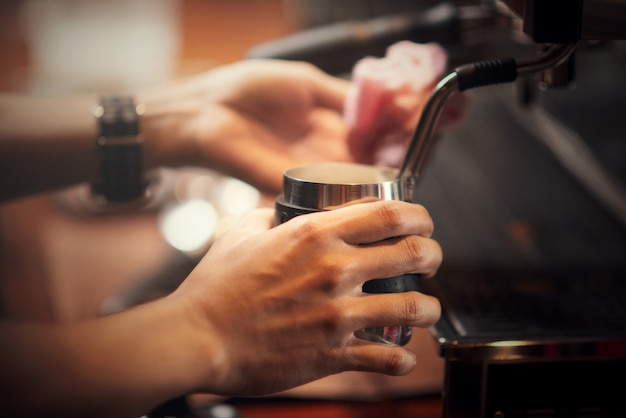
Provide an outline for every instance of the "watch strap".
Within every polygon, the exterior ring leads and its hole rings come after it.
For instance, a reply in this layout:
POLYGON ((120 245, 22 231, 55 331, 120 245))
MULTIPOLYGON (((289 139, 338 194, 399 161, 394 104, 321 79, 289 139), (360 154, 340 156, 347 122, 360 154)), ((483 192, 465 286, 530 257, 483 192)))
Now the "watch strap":
POLYGON ((96 178, 91 185, 92 192, 108 202, 127 202, 140 199, 145 196, 149 183, 143 167, 143 150, 142 139, 139 129, 140 116, 143 109, 135 104, 133 97, 129 96, 112 96, 110 97, 102 97, 99 104, 94 109, 94 114, 98 121, 99 129, 99 134, 96 141, 98 170, 96 178))

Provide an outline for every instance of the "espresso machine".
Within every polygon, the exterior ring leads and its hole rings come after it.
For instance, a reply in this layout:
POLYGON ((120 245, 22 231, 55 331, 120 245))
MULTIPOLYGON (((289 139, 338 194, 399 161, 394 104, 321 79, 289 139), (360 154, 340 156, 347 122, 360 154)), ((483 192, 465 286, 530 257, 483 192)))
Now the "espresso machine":
POLYGON ((443 395, 445 417, 591 417, 626 416, 626 388, 622 378, 626 370, 626 125, 624 119, 626 85, 621 74, 626 67, 626 2, 619 0, 511 0, 461 1, 452 2, 414 2, 414 11, 330 23, 252 48, 248 57, 268 57, 309 61, 332 73, 348 74, 357 57, 382 54, 387 46, 404 38, 418 42, 441 42, 450 54, 451 69, 434 90, 421 115, 398 176, 402 193, 429 207, 437 228, 434 236, 442 244, 445 260, 435 280, 423 281, 421 291, 438 296, 444 315, 431 331, 446 362, 443 395), (451 95, 473 93, 474 108, 465 127, 433 144, 433 128, 451 95), (426 158, 436 146, 435 158, 426 158))

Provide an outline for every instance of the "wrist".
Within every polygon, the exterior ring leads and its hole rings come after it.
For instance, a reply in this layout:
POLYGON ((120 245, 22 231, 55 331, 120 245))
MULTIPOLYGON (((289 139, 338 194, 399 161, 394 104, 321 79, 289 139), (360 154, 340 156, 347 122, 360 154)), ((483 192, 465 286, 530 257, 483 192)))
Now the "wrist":
POLYGON ((200 308, 186 295, 176 291, 161 301, 168 306, 175 312, 173 316, 177 318, 171 322, 176 325, 176 330, 171 330, 176 336, 176 344, 185 346, 177 367, 178 378, 186 389, 186 393, 203 393, 220 394, 222 389, 219 383, 223 381, 223 372, 227 359, 219 332, 214 329, 211 323, 207 318, 205 309, 200 308))
POLYGON ((29 96, 2 94, 0 98, 0 200, 9 200, 37 193, 58 190, 93 179, 96 174, 96 154, 94 145, 98 130, 91 109, 98 99, 94 94, 58 97, 29 96))
MULTIPOLYGON (((164 166, 169 167, 177 167, 201 164, 196 141, 196 127, 197 121, 194 117, 200 109, 206 108, 207 104, 194 99, 195 95, 176 85, 172 87, 162 87, 140 92, 136 95, 137 101, 144 105, 144 111, 140 123, 140 128, 144 141, 144 162, 146 169, 153 169, 164 166)), ((210 123, 210 119, 203 122, 210 123)))

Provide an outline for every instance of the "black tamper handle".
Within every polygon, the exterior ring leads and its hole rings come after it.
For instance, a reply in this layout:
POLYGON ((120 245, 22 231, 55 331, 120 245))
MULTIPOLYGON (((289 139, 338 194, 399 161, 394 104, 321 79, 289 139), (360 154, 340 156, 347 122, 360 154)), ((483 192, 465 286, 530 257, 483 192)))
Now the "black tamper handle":
POLYGON ((422 291, 419 282, 421 275, 419 274, 406 274, 387 278, 369 280, 363 284, 362 289, 363 293, 396 293, 414 291, 422 291))

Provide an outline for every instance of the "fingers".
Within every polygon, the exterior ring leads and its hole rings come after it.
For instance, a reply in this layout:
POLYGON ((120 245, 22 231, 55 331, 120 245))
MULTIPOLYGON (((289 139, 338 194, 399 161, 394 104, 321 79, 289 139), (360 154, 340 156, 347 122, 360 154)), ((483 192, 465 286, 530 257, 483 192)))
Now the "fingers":
POLYGON ((318 271, 322 272, 324 267, 329 267, 328 271, 341 278, 344 286, 357 286, 367 280, 409 273, 420 273, 428 277, 434 275, 442 261, 442 252, 438 243, 428 237, 432 234, 433 226, 431 218, 422 206, 400 201, 378 201, 374 202, 345 206, 334 210, 301 216, 282 225, 288 228, 292 228, 297 231, 285 231, 291 236, 297 236, 303 243, 316 248, 317 253, 325 250, 336 255, 341 254, 341 263, 336 263, 337 257, 325 257, 323 262, 328 262, 328 266, 318 262, 318 271))
POLYGON ((429 278, 435 274, 442 262, 442 250, 437 241, 417 236, 406 236, 398 238, 394 238, 358 247, 353 250, 360 253, 353 256, 359 257, 359 265, 370 273, 372 278, 379 278, 411 273, 420 273, 429 278))
POLYGON ((356 342, 354 345, 346 347, 346 353, 344 363, 342 369, 347 370, 373 372, 396 376, 407 375, 416 367, 416 358, 413 353, 401 347, 378 344, 356 342))
POLYGON ((351 325, 355 329, 396 325, 419 327, 423 328, 432 326, 438 321, 441 315, 441 307, 437 298, 418 292, 405 292, 403 293, 379 294, 368 294, 353 299, 350 308, 351 325))
POLYGON ((355 245, 371 243, 381 241, 389 238, 410 235, 416 235, 424 237, 430 237, 434 229, 432 220, 426 209, 421 205, 399 201, 379 201, 368 204, 347 206, 336 210, 323 213, 337 230, 337 234, 347 243, 355 245))
MULTIPOLYGON (((359 254, 361 268, 365 266, 374 278, 387 277, 410 273, 420 273, 428 277, 434 275, 442 261, 442 253, 440 245, 434 240, 413 235, 388 239, 371 244, 359 245, 359 252, 371 253, 371 255, 359 254)), ((334 209, 351 206, 356 204, 373 202, 381 200, 371 197, 367 197, 357 200, 351 201, 334 209)), ((430 236, 432 229, 432 223, 429 217, 419 224, 425 226, 425 235, 430 236)), ((425 216, 429 216, 423 207, 413 208, 424 212, 425 216)))
MULTIPOLYGON (((392 324, 425 328, 437 322, 441 314, 440 304, 436 298, 416 292, 407 292, 407 293, 373 295, 366 295, 357 299, 351 310, 355 324, 364 328, 388 326, 392 324)), ((405 375, 411 372, 416 364, 416 359, 414 354, 402 347, 365 341, 355 336, 343 347, 344 353, 342 369, 374 372, 392 375, 405 375)))

